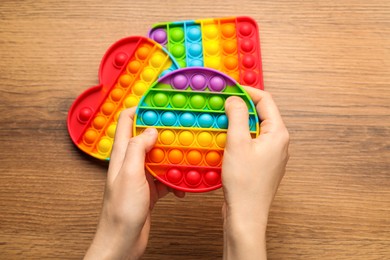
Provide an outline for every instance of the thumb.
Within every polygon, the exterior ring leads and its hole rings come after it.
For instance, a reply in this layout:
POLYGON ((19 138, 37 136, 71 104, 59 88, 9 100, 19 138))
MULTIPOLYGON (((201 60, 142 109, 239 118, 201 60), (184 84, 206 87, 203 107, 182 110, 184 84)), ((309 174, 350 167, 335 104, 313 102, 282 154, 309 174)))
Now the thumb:
POLYGON ((247 106, 243 100, 239 97, 233 96, 227 99, 225 103, 225 109, 228 119, 227 142, 226 146, 228 147, 232 145, 234 146, 244 144, 242 143, 251 140, 249 128, 249 115, 247 106))
POLYGON ((157 140, 158 133, 155 128, 147 128, 143 133, 137 136, 132 138, 129 140, 123 165, 127 169, 132 169, 126 172, 137 174, 141 172, 143 174, 144 165, 145 159, 145 154, 150 151, 153 147, 157 140))

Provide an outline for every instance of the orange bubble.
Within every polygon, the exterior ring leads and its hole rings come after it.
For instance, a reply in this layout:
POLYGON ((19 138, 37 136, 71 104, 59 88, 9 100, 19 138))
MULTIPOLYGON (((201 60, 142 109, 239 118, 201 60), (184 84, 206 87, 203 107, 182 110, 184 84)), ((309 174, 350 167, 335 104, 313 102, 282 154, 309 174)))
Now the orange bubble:
POLYGON ((111 99, 116 102, 118 102, 122 97, 124 93, 122 89, 118 88, 115 88, 111 93, 111 99))
POLYGON ((202 132, 198 134, 197 140, 200 146, 206 147, 210 145, 213 139, 212 135, 208 132, 202 132))
POLYGON ((91 129, 89 129, 89 130, 85 132, 83 139, 85 144, 90 145, 94 143, 98 136, 98 134, 95 130, 91 129))
POLYGON ((179 135, 179 141, 182 145, 189 146, 194 140, 194 136, 192 132, 188 131, 182 131, 179 135))
POLYGON ((226 133, 219 133, 216 137, 216 143, 219 147, 224 148, 226 143, 226 137, 227 137, 226 133))
POLYGON ((236 42, 232 40, 227 40, 229 41, 224 41, 223 46, 222 46, 224 51, 229 54, 230 54, 234 53, 237 49, 237 44, 236 42))
POLYGON ((169 161, 174 164, 176 164, 180 163, 183 159, 183 155, 182 151, 181 151, 177 149, 173 149, 169 152, 168 157, 169 161))
POLYGON ((234 24, 228 23, 230 24, 226 24, 222 25, 222 30, 221 28, 222 33, 225 37, 229 38, 235 35, 235 28, 234 24))
POLYGON ((106 122, 106 118, 102 116, 99 116, 95 117, 92 124, 93 124, 94 128, 95 128, 99 130, 104 127, 104 126, 106 122))
POLYGON ((221 162, 221 156, 218 152, 214 151, 211 151, 207 153, 205 159, 208 165, 212 166, 216 166, 217 165, 221 162))
POLYGON ((188 152, 186 157, 188 162, 189 163, 193 165, 197 165, 201 162, 202 158, 202 154, 198 151, 196 150, 192 150, 188 152))
POLYGON ((149 54, 150 50, 150 48, 146 46, 142 46, 144 47, 139 48, 136 53, 137 59, 138 57, 141 61, 142 60, 146 59, 149 54))
POLYGON ((135 74, 137 73, 141 66, 141 63, 139 61, 135 60, 133 60, 133 61, 129 63, 127 68, 130 73, 135 74))
POLYGON ((233 69, 237 68, 238 63, 238 59, 237 58, 232 56, 229 56, 224 59, 224 64, 226 68, 230 70, 235 70, 233 69))
POLYGON ((161 132, 160 136, 160 140, 162 144, 169 145, 173 143, 175 139, 175 133, 173 131, 169 130, 165 130, 161 132))
POLYGON ((120 75, 119 81, 120 85, 124 88, 126 88, 131 84, 132 78, 129 74, 125 74, 121 76, 120 75))
POLYGON ((165 157, 165 155, 164 151, 160 148, 153 148, 149 153, 149 157, 151 161, 155 163, 159 163, 163 161, 165 157))
POLYGON ((110 102, 106 102, 102 107, 102 110, 103 114, 108 115, 112 114, 114 112, 115 108, 115 107, 114 103, 110 102))

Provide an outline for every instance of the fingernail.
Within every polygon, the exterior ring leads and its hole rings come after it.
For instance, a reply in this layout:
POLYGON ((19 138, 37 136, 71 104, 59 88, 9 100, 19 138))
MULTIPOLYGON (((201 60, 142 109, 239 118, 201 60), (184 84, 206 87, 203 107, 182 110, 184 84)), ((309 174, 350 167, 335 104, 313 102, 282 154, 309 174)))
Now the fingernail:
POLYGON ((146 134, 152 136, 156 135, 157 131, 155 128, 148 128, 143 132, 146 134))

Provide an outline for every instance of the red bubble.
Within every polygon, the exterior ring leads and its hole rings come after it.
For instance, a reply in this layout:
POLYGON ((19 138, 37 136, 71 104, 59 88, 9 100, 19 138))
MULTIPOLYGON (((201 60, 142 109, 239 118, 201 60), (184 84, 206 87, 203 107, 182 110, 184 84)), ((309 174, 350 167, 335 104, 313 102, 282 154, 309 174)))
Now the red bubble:
POLYGON ((253 71, 249 71, 245 72, 245 73, 243 78, 245 83, 249 85, 253 85, 256 81, 257 77, 256 73, 252 72, 253 71))
POLYGON ((244 39, 243 41, 242 39, 241 45, 241 49, 246 52, 251 52, 254 48, 254 44, 252 40, 248 39, 244 39))
POLYGON ((181 171, 175 168, 171 168, 166 174, 166 177, 168 181, 174 184, 177 184, 181 182, 183 175, 181 171))
POLYGON ((242 25, 241 23, 239 30, 240 34, 244 36, 248 36, 252 33, 252 29, 251 25, 247 23, 243 23, 242 25))
POLYGON ((204 179, 207 184, 211 186, 218 184, 220 181, 221 177, 219 173, 215 171, 211 171, 207 172, 204 176, 204 179))
POLYGON ((126 61, 128 56, 126 56, 128 55, 122 52, 121 52, 119 53, 115 56, 114 65, 118 66, 116 67, 121 67, 126 61))
POLYGON ((243 60, 242 58, 242 63, 244 66, 245 67, 249 69, 254 67, 255 63, 255 57, 251 55, 244 55, 243 60))
POLYGON ((79 112, 79 120, 83 123, 88 121, 92 115, 92 110, 90 108, 86 107, 82 108, 79 112))
POLYGON ((185 179, 187 184, 191 186, 196 186, 200 184, 201 180, 201 175, 198 171, 192 170, 188 172, 187 173, 185 179))

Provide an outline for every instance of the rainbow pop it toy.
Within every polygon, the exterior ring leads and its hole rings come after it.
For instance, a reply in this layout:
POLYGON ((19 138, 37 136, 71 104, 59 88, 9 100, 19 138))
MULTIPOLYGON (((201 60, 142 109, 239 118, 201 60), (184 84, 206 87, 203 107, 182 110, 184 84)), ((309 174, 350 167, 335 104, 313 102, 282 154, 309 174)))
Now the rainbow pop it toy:
POLYGON ((137 105, 141 97, 153 82, 162 74, 179 68, 176 62, 160 45, 149 39, 144 37, 129 37, 120 40, 115 43, 108 49, 101 62, 99 72, 99 78, 100 84, 87 90, 83 93, 75 100, 70 109, 68 115, 68 130, 72 140, 82 151, 99 159, 108 160, 110 155, 118 117, 121 110, 137 105))
POLYGON ((258 88, 263 89, 263 81, 260 48, 260 43, 257 24, 251 17, 233 17, 231 18, 222 18, 161 23, 154 25, 149 33, 149 37, 167 48, 175 58, 182 69, 183 67, 202 66, 218 70, 230 76, 241 84, 258 88))
POLYGON ((225 100, 230 96, 239 96, 247 103, 249 114, 249 124, 251 135, 257 137, 259 130, 259 122, 254 104, 241 86, 232 79, 224 74, 212 69, 196 67, 197 68, 186 68, 177 70, 159 79, 145 94, 141 100, 137 109, 133 134, 138 135, 149 127, 155 127, 158 131, 158 140, 155 146, 147 155, 145 165, 147 170, 159 180, 172 188, 189 192, 206 192, 221 187, 221 165, 225 144, 228 122, 224 107, 225 100))

